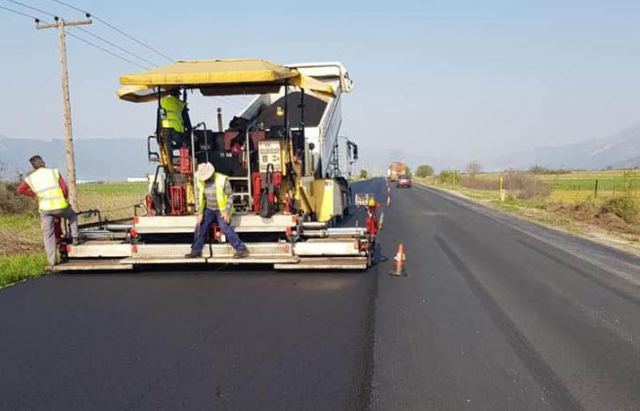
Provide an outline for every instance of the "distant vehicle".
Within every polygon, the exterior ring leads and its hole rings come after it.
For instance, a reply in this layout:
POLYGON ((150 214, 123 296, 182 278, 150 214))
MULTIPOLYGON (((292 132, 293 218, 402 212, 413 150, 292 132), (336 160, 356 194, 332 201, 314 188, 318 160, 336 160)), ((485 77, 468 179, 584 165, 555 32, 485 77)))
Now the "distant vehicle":
POLYGON ((396 183, 396 187, 399 188, 411 188, 412 184, 412 181, 411 176, 407 175, 402 175, 397 178, 396 183))
POLYGON ((407 171, 407 166, 406 164, 402 162, 397 161, 392 163, 391 164, 388 169, 387 176, 390 181, 396 181, 399 176, 406 175, 408 170, 407 171))

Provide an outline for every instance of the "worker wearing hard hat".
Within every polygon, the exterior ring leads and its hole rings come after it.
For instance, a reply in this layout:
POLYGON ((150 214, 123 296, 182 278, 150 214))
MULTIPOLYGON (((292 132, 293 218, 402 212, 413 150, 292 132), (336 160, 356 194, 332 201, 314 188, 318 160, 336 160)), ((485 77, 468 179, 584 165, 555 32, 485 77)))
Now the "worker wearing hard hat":
POLYGON ((196 172, 198 192, 198 208, 196 232, 194 242, 189 253, 184 257, 191 258, 201 257, 203 248, 212 225, 216 222, 234 249, 234 258, 243 258, 249 255, 247 248, 230 225, 233 208, 230 198, 232 191, 227 175, 215 172, 214 166, 210 163, 200 163, 196 172))
POLYGON ((74 245, 79 245, 77 216, 67 201, 68 193, 65 181, 57 169, 47 168, 41 156, 35 155, 28 159, 34 169, 17 188, 17 193, 34 198, 38 200, 45 249, 49 263, 53 266, 57 263, 56 248, 55 223, 56 217, 66 218, 69 222, 71 227, 71 234, 74 245))

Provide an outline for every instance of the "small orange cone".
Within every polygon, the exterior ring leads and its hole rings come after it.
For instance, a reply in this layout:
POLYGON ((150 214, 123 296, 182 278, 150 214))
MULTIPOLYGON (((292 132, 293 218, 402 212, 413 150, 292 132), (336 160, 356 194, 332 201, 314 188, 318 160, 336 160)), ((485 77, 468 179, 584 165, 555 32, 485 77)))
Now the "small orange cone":
POLYGON ((402 242, 398 246, 398 250, 396 255, 394 258, 395 262, 394 263, 394 269, 388 273, 389 275, 396 276, 406 276, 405 267, 406 260, 406 256, 404 252, 404 248, 402 242))

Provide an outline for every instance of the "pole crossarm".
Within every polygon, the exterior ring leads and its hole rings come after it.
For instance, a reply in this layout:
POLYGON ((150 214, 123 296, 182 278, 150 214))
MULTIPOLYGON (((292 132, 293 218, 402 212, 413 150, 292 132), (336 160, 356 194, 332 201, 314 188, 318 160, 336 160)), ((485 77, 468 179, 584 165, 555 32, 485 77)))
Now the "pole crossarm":
POLYGON ((69 26, 67 27, 73 26, 88 25, 93 23, 91 19, 85 19, 79 20, 67 21, 63 19, 59 19, 53 23, 36 23, 36 29, 43 29, 56 28, 60 26, 58 25, 69 26))

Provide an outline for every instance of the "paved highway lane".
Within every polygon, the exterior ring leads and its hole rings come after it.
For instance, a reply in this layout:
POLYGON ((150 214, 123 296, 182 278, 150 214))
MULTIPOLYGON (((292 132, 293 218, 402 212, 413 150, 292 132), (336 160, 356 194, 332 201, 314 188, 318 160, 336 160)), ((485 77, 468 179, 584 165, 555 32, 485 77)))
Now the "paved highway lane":
MULTIPOLYGON (((386 210, 386 226, 380 238, 383 257, 391 258, 399 241, 405 242, 409 277, 393 278, 386 274, 392 263, 388 260, 366 273, 275 273, 265 270, 240 271, 223 268, 215 272, 186 270, 124 274, 53 275, 0 290, 0 409, 307 409, 328 410, 373 408, 377 410, 416 409, 640 409, 640 264, 637 258, 507 217, 433 190, 416 187, 392 191, 392 207, 386 210)), ((384 203, 385 183, 379 179, 356 184, 353 192, 375 192, 384 203)))
POLYGON ((97 275, 55 275, 0 291, 0 365, 0 409, 257 409, 304 409, 310 405, 322 409, 359 409, 366 396, 365 378, 370 337, 368 326, 374 277, 366 274, 272 274, 260 271, 209 274, 204 272, 97 275))
POLYGON ((387 224, 382 242, 387 255, 392 255, 394 246, 401 240, 405 243, 409 276, 405 278, 380 277, 376 309, 375 350, 372 406, 376 409, 595 409, 640 409, 640 291, 637 285, 640 274, 638 259, 498 214, 435 190, 416 187, 410 190, 392 190, 392 207, 387 212, 387 224))
MULTIPOLYGON (((377 278, 374 270, 364 273, 274 273, 268 270, 229 270, 227 266, 215 272, 195 271, 189 266, 188 271, 71 275, 52 275, 0 290, 0 409, 115 409, 231 409, 235 410, 304 409, 332 410, 365 408, 368 404, 372 361, 374 297, 377 278)), ((372 183, 366 181, 359 186, 367 191, 372 183)))

